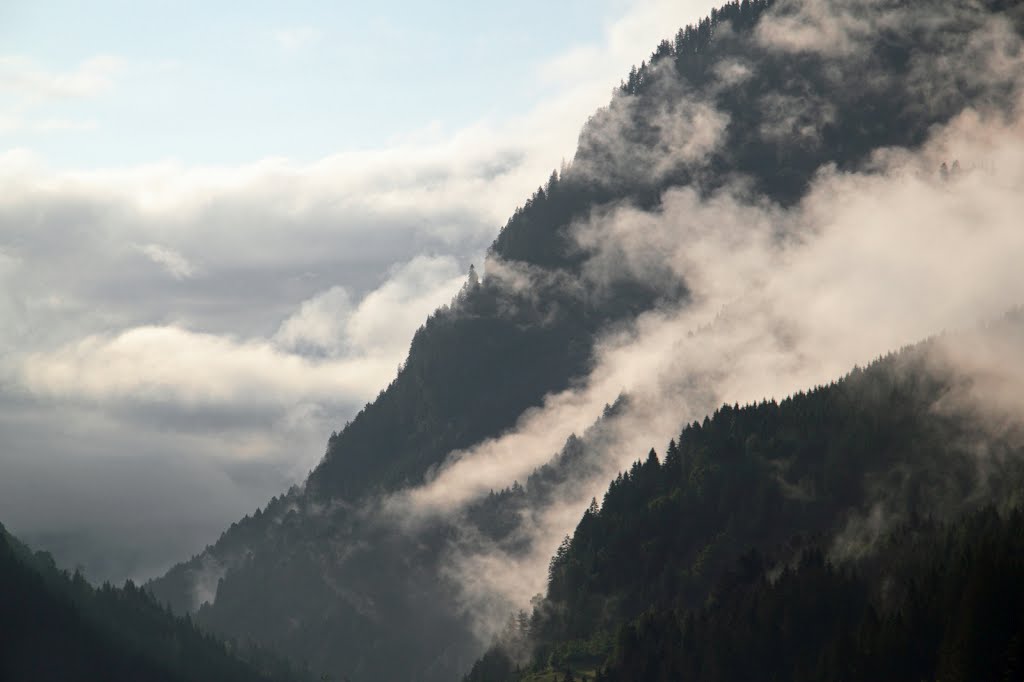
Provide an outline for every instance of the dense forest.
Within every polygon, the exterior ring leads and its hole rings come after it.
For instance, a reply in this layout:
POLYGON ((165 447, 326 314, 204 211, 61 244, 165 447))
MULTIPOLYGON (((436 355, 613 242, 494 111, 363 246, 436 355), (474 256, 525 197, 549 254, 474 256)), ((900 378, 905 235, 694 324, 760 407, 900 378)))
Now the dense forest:
POLYGON ((595 680, 649 681, 702 680, 1024 680, 1024 545, 1024 515, 1018 508, 1002 516, 990 507, 949 525, 919 521, 902 527, 880 539, 869 560, 844 568, 829 563, 823 550, 809 549, 779 572, 766 572, 755 553, 745 558, 713 594, 710 605, 690 611, 651 610, 618 631, 609 663, 596 674, 595 680))
MULTIPOLYGON (((571 442, 532 478, 476 501, 454 517, 418 520, 413 531, 381 512, 389 496, 424 483, 449 455, 509 431, 526 411, 586 377, 602 334, 664 305, 685 305, 691 293, 686 280, 655 271, 637 272, 595 283, 593 249, 578 241, 572 228, 579 220, 621 204, 656 211, 666 190, 685 186, 706 198, 727 187, 741 187, 752 203, 785 208, 799 203, 820 168, 870 171, 871 156, 883 148, 917 149, 933 129, 975 103, 1006 111, 1015 104, 1015 74, 982 67, 978 35, 995 16, 1019 31, 1020 2, 879 1, 852 3, 859 17, 884 16, 860 37, 856 54, 774 49, 758 31, 765 21, 799 12, 799 2, 744 0, 727 4, 663 42, 625 78, 610 102, 584 125, 573 162, 549 177, 500 230, 489 252, 484 278, 473 273, 460 294, 421 326, 396 377, 374 400, 329 438, 323 459, 307 480, 231 526, 212 546, 145 586, 156 600, 220 636, 259 643, 325 673, 359 679, 450 680, 464 673, 487 646, 457 599, 459 585, 444 569, 453 545, 476 533, 493 542, 511 542, 528 511, 550 504, 558 487, 593 471, 586 437, 571 442)), ((699 608, 718 577, 751 547, 774 553, 795 535, 828 533, 883 491, 892 492, 907 523, 942 494, 961 501, 977 481, 953 438, 965 424, 932 419, 924 408, 941 378, 907 370, 918 384, 907 385, 891 367, 915 362, 911 351, 855 373, 842 382, 776 403, 725 407, 617 480, 554 558, 547 602, 555 607, 523 617, 530 640, 541 646, 530 665, 607 661, 617 629, 657 603, 685 610, 699 608)))
POLYGON ((596 500, 551 560, 547 594, 529 617, 522 613, 502 643, 477 663, 468 681, 508 680, 552 670, 594 671, 607 664, 607 680, 724 679, 791 679, 1002 679, 995 675, 935 676, 937 670, 972 670, 971 665, 1017 666, 1023 615, 1020 590, 993 587, 1020 581, 1020 498, 1024 483, 1024 447, 1019 427, 995 431, 973 411, 941 412, 934 407, 974 379, 936 360, 945 344, 969 343, 980 353, 987 343, 1024 348, 1024 315, 1017 312, 987 327, 982 337, 940 337, 890 355, 835 382, 781 401, 723 407, 702 422, 688 425, 660 459, 654 451, 612 482, 599 506, 596 500), (980 647, 993 647, 984 663, 974 660, 980 647), (991 621, 963 617, 995 611, 991 621), (980 443, 991 459, 979 460, 980 443), (978 591, 977 580, 996 591, 978 591))
POLYGON ((469 680, 543 679, 647 682, 689 680, 1024 680, 1024 594, 1021 587, 1024 514, 1019 510, 1001 514, 988 507, 949 524, 917 519, 879 537, 869 559, 841 566, 828 561, 826 548, 807 546, 784 565, 771 567, 753 550, 726 572, 704 605, 692 609, 652 607, 605 639, 607 658, 597 667, 586 661, 561 660, 552 665, 519 667, 498 651, 491 651, 475 668, 469 680))
POLYGON ((210 635, 199 631, 189 618, 176 617, 130 580, 120 589, 107 584, 95 589, 77 572, 70 574, 57 568, 48 553, 33 553, 0 527, 0 655, 0 680, 7 682, 91 682, 95 680, 173 682, 205 682, 212 679, 227 682, 299 682, 313 678, 276 656, 252 647, 230 647, 210 635))

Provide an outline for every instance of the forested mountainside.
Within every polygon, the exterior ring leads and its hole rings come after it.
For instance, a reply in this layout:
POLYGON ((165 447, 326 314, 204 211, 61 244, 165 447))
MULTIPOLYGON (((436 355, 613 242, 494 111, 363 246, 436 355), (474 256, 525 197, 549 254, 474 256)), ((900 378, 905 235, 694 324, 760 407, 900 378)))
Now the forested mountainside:
POLYGON ((725 186, 740 188, 753 203, 782 206, 798 203, 821 168, 865 169, 881 147, 917 148, 932 129, 972 105, 1009 109, 1015 102, 1017 71, 1003 67, 1001 48, 978 39, 978 32, 995 20, 1005 31, 1017 28, 1019 2, 855 2, 841 15, 859 26, 855 47, 805 49, 778 30, 807 9, 797 0, 746 1, 727 4, 658 46, 583 128, 573 162, 549 178, 503 226, 490 251, 483 279, 473 273, 452 305, 434 313, 414 336, 407 360, 389 386, 328 441, 326 455, 307 481, 230 527, 214 545, 146 586, 157 599, 219 634, 259 642, 325 673, 360 679, 442 680, 461 675, 486 645, 459 596, 459 578, 447 571, 447 559, 470 537, 520 552, 515 531, 534 510, 558 496, 536 491, 569 483, 593 462, 585 441, 571 441, 534 483, 478 500, 445 516, 396 519, 389 497, 423 484, 451 454, 508 432, 529 408, 581 380, 592 366, 596 340, 645 312, 688 301, 688 282, 656 271, 619 272, 609 280, 596 262, 595 247, 577 239, 576 223, 622 203, 656 211, 666 189, 686 186, 707 197, 725 186))
POLYGON ((838 567, 829 561, 824 547, 806 547, 787 565, 771 568, 756 551, 741 558, 717 586, 707 604, 687 610, 656 606, 622 627, 602 644, 610 655, 597 670, 590 661, 570 658, 558 661, 553 672, 514 671, 502 654, 492 651, 475 669, 471 679, 581 680, 639 682, 694 680, 722 681, 733 680, 1018 680, 1024 678, 1021 583, 1024 518, 1018 509, 1002 516, 989 507, 946 525, 918 519, 880 536, 869 559, 838 567))
POLYGON ((121 589, 106 584, 94 590, 77 571, 73 576, 57 569, 48 553, 33 553, 0 527, 0 656, 0 680, 7 682, 91 682, 95 680, 177 682, 220 680, 227 682, 283 682, 313 679, 279 658, 252 648, 234 651, 210 635, 200 632, 188 618, 177 617, 155 602, 144 590, 129 582, 121 589), (237 657, 240 652, 249 659, 248 664, 237 657))
MULTIPOLYGON (((689 424, 659 457, 654 451, 612 482, 599 506, 596 501, 551 560, 547 594, 530 615, 520 614, 500 643, 478 662, 466 680, 500 682, 571 670, 614 680, 877 679, 997 679, 1009 669, 1020 679, 1022 557, 1019 552, 1024 482, 1024 424, 1019 417, 994 426, 989 407, 966 398, 984 377, 963 372, 946 361, 949 347, 969 345, 972 352, 1011 348, 1017 353, 1001 359, 1014 367, 1024 356, 1024 314, 1016 312, 976 335, 936 338, 884 358, 835 382, 782 400, 722 408, 701 423, 689 424)), ((986 382, 984 394, 1020 389, 1008 377, 1002 386, 986 382)))
POLYGON ((1021 578, 1024 573, 1024 516, 1018 508, 1002 517, 989 507, 948 526, 919 521, 884 536, 869 559, 844 568, 829 564, 821 550, 808 550, 779 574, 759 570, 757 554, 738 566, 707 606, 688 612, 663 610, 647 613, 617 633, 612 659, 596 680, 646 681, 775 679, 780 680, 1024 680, 1024 595, 1021 578))

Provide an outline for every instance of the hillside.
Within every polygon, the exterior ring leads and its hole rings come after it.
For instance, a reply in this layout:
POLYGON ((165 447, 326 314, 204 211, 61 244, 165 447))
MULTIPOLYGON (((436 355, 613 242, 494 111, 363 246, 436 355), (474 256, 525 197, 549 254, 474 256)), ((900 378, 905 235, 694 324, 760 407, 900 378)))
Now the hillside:
POLYGON ((1006 648, 1021 626, 1013 591, 974 594, 971 587, 990 569, 1004 584, 1019 582, 1022 568, 1010 548, 1021 523, 1021 492, 1024 488, 1024 421, 1019 414, 995 428, 989 396, 1020 389, 1014 377, 992 378, 948 363, 952 348, 968 348, 979 355, 996 348, 1006 366, 1018 366, 1024 346, 1024 315, 1017 312, 975 334, 943 336, 892 354, 835 382, 782 400, 722 408, 701 423, 690 424, 666 448, 663 461, 654 451, 612 482, 599 506, 596 501, 551 561, 546 598, 477 664, 467 680, 499 682, 553 669, 595 670, 607 664, 609 680, 748 679, 752 670, 776 670, 777 679, 835 679, 838 670, 861 670, 853 679, 934 679, 940 660, 958 667, 982 664, 970 652, 982 645, 975 639, 968 649, 955 649, 951 639, 980 638, 990 631, 976 620, 962 626, 956 614, 969 610, 1001 610, 990 630, 1002 638, 992 664, 1010 665, 1006 648), (915 661, 902 643, 919 639, 921 659, 915 661), (964 397, 982 387, 980 402, 964 397), (728 652, 758 652, 737 660, 728 652), (799 631, 773 626, 788 621, 799 631), (941 408, 952 401, 956 411, 941 408))
POLYGON ((809 550, 779 575, 741 565, 712 605, 688 613, 652 612, 620 630, 611 662, 595 679, 643 681, 692 679, 711 680, 774 679, 798 680, 1021 679, 1024 635, 1021 546, 1024 517, 1019 509, 1003 517, 988 508, 947 526, 918 522, 884 536, 871 560, 843 568, 828 563, 821 552, 809 550))
POLYGON ((48 554, 34 554, 0 527, 0 630, 0 679, 12 682, 67 682, 100 680, 123 681, 145 680, 173 682, 220 680, 227 682, 266 682, 309 679, 298 671, 292 671, 286 663, 255 649, 243 652, 254 663, 246 663, 235 656, 225 644, 198 630, 189 619, 177 618, 153 601, 143 590, 128 582, 122 589, 105 585, 95 590, 77 573, 70 575, 57 569, 48 554))
MULTIPOLYGON (((493 242, 482 280, 471 277, 453 304, 433 314, 415 336, 406 362, 388 387, 328 441, 325 456, 308 480, 229 528, 214 545, 146 586, 161 601, 220 635, 258 642, 321 671, 363 679, 443 680, 462 674, 488 644, 465 601, 463 582, 448 569, 453 552, 484 551, 496 543, 515 556, 539 550, 517 532, 534 511, 551 506, 559 496, 513 487, 443 515, 394 518, 392 497, 427 483, 449 456, 506 433, 548 396, 580 384, 594 366, 596 345, 606 335, 666 306, 684 306, 692 294, 685 272, 681 279, 656 268, 618 269, 610 276, 601 246, 578 238, 578 222, 623 204, 657 213, 669 189, 686 188, 705 198, 729 186, 757 205, 784 207, 798 204, 821 169, 870 170, 873 157, 885 148, 918 149, 932 130, 974 104, 1005 112, 1015 104, 1018 71, 1003 66, 980 40, 991 23, 1016 28, 1018 2, 854 2, 853 18, 873 28, 853 34, 840 53, 821 45, 805 47, 764 29, 800 17, 800 2, 743 1, 728 4, 664 42, 622 82, 609 104, 585 123, 573 162, 545 182, 508 221, 493 242)), ((826 527, 841 510, 862 500, 861 482, 835 479, 859 454, 851 451, 826 465, 802 458, 787 470, 795 491, 826 491, 830 515, 768 484, 772 459, 739 460, 750 467, 706 482, 717 506, 739 498, 751 513, 722 528, 710 505, 671 542, 706 555, 690 596, 703 594, 708 580, 755 537, 778 542, 788 520, 813 518, 826 527)), ((594 473, 593 437, 551 455, 554 487, 594 473)), ((565 622, 550 622, 552 642, 588 636, 596 603, 573 603, 565 622)), ((646 606, 653 588, 646 584, 607 611, 609 628, 646 606)), ((552 599, 589 599, 569 572, 564 596, 556 580, 552 599)), ((620 579, 612 559, 593 589, 610 589, 620 579)), ((834 438, 824 426, 806 436, 809 451, 834 438)), ((663 513, 694 500, 667 496, 663 513)), ((773 419, 779 405, 765 404, 756 419, 773 419)), ((717 431, 710 430, 705 448, 719 447, 717 431)), ((633 528, 608 528, 601 532, 631 534, 633 528)), ((724 424, 733 413, 725 409, 714 421, 724 424)), ((860 438, 851 424, 845 438, 860 438)), ((679 458, 692 466, 696 453, 679 458)), ((591 415, 599 432, 602 414, 591 415)))
POLYGON ((989 507, 948 525, 918 520, 880 536, 871 559, 840 567, 829 561, 823 548, 808 547, 783 568, 767 566, 760 554, 750 553, 737 562, 706 605, 691 609, 653 608, 622 627, 604 643, 609 654, 603 666, 582 660, 518 669, 497 651, 491 651, 468 678, 478 680, 625 680, 644 682, 679 680, 793 680, 1022 679, 1021 542, 1024 520, 1019 509, 1002 516, 989 507))

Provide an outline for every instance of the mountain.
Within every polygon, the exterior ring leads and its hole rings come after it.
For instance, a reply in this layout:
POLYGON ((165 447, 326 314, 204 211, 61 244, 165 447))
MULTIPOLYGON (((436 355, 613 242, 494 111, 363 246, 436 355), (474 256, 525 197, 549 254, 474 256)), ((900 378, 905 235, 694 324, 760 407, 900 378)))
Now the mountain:
MULTIPOLYGON (((655 257, 635 264, 629 255, 581 233, 579 226, 624 206, 656 216, 677 189, 712 202, 726 189, 777 212, 801 204, 820 173, 871 172, 881 155, 920 149, 932 132, 974 105, 1008 114, 1017 102, 1020 72, 1011 55, 1021 15, 1018 1, 860 0, 847 3, 746 0, 725 5, 657 46, 583 127, 573 162, 547 180, 502 227, 490 250, 482 279, 473 271, 458 298, 429 318, 412 340, 407 360, 390 386, 329 440, 324 458, 306 481, 227 529, 214 545, 145 586, 157 599, 215 633, 267 646, 321 672, 358 679, 452 680, 469 668, 490 641, 494 627, 482 627, 511 603, 474 586, 507 559, 521 559, 552 550, 531 530, 607 472, 606 452, 618 409, 628 411, 630 396, 588 416, 594 425, 559 450, 527 443, 501 456, 548 463, 522 485, 510 479, 442 509, 408 504, 465 453, 508 435, 551 399, 586 383, 603 340, 664 309, 686 309, 696 284, 655 257)), ((781 492, 766 471, 778 460, 740 458, 749 468, 707 482, 721 503, 736 498, 754 520, 769 512, 782 516, 733 528, 704 507, 691 535, 673 539, 702 554, 705 569, 685 592, 696 600, 756 535, 770 541, 795 518, 817 520, 803 531, 826 531, 840 512, 861 501, 858 483, 832 480, 849 462, 799 460, 781 492), (829 491, 820 517, 799 496, 818 492, 829 491)), ((611 628, 650 602, 647 585, 599 608, 611 628)), ((592 634, 577 622, 549 622, 543 641, 572 642, 592 634)), ((816 448, 833 437, 823 429, 800 447, 816 448)), ((780 242, 801 237, 799 224, 773 235, 780 242)), ((766 404, 757 418, 769 420, 782 406, 766 404)), ((580 605, 586 623, 598 603, 580 605)), ((658 503, 667 512, 679 500, 658 503)), ((632 237, 649 238, 640 226, 632 237)))
POLYGON ((49 554, 32 552, 0 527, 0 633, 0 679, 13 682, 36 681, 148 680, 174 682, 217 680, 240 682, 265 682, 309 679, 283 661, 256 650, 233 653, 224 643, 198 630, 190 620, 175 617, 130 581, 121 589, 106 585, 94 590, 77 571, 73 576, 58 570, 49 554), (245 663, 236 655, 243 652, 251 662, 245 663))
POLYGON ((869 559, 839 567, 827 560, 825 548, 807 547, 787 566, 770 568, 756 552, 741 558, 706 604, 692 609, 653 608, 623 626, 603 644, 609 658, 595 671, 591 662, 561 660, 539 672, 514 666, 502 652, 493 650, 475 666, 469 680, 628 680, 634 682, 681 680, 905 680, 909 679, 1018 680, 1024 678, 1022 642, 1021 545, 1024 517, 1018 509, 1002 516, 988 507, 947 525, 917 519, 881 536, 869 559))
MULTIPOLYGON (((856 679, 948 679, 934 672, 944 656, 975 665, 968 650, 951 650, 948 639, 1000 632, 999 665, 1009 665, 1007 648, 1022 626, 1016 592, 985 592, 969 603, 965 591, 989 569, 1015 584, 1024 573, 1018 557, 1010 559, 1024 490, 1024 420, 1017 411, 1009 421, 994 420, 996 395, 1020 390, 1017 374, 989 375, 994 366, 964 368, 955 358, 992 352, 1002 367, 1018 366, 1024 357, 1024 313, 1016 311, 976 333, 942 336, 890 355, 833 383, 782 400, 723 407, 701 423, 690 424, 666 448, 663 461, 654 451, 612 482, 599 506, 595 502, 550 562, 547 594, 528 619, 523 615, 501 644, 479 662, 467 680, 499 682, 553 669, 594 670, 608 663, 608 680, 750 679, 752 670, 775 671, 776 679, 834 679, 863 655, 856 679), (955 615, 969 609, 1001 611, 990 626, 963 626, 955 615), (868 627, 887 647, 874 650, 855 634, 868 627), (922 648, 917 661, 904 649, 899 658, 888 654, 916 638, 922 648), (821 657, 849 644, 860 652, 843 652, 822 668, 821 657), (730 648, 759 654, 730 663, 730 648), (991 527, 973 537, 962 535, 980 523, 991 527), (792 620, 800 632, 771 628, 792 620)), ((996 679, 986 674, 962 679, 996 679)))
POLYGON ((827 562, 822 551, 809 550, 778 575, 740 565, 728 589, 717 594, 715 604, 686 613, 661 611, 647 614, 618 632, 614 657, 596 679, 637 681, 694 679, 711 680, 772 679, 801 680, 906 680, 910 679, 1017 680, 1024 678, 1024 629, 1021 588, 1024 517, 1019 509, 1002 517, 990 508, 974 513, 955 523, 938 525, 922 522, 905 526, 881 538, 872 558, 851 568, 839 568, 827 562))

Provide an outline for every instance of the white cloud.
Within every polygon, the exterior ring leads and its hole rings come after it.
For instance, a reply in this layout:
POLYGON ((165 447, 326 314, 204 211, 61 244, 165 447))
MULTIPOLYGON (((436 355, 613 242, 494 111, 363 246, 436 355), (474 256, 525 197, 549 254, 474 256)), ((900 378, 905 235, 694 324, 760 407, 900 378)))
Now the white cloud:
MULTIPOLYGON (((48 453, 69 451, 94 460, 111 456, 203 459, 194 470, 214 481, 233 475, 230 507, 198 501, 208 523, 179 528, 191 544, 175 556, 152 541, 139 542, 158 565, 198 550, 239 514, 238 500, 248 500, 248 512, 291 482, 301 480, 321 455, 325 440, 394 377, 415 330, 438 305, 448 303, 509 214, 571 149, 577 123, 541 133, 546 113, 533 119, 475 126, 446 137, 400 142, 389 148, 333 155, 309 164, 274 158, 234 167, 196 167, 164 161, 140 167, 58 171, 27 149, 0 153, 0 317, 0 401, 13 398, 26 405, 3 423, 9 459, 3 470, 36 482, 40 500, 55 494, 57 472, 48 453), (43 416, 58 414, 62 428, 54 431, 43 416)), ((99 485, 76 497, 73 513, 40 515, 32 500, 9 496, 0 513, 21 532, 94 524, 107 534, 103 519, 82 512, 99 485)), ((161 483, 139 478, 134 485, 147 490, 161 483)), ((99 498, 123 499, 118 489, 108 489, 99 498)), ((182 518, 166 505, 161 514, 182 518)))
POLYGON ((547 80, 574 88, 584 82, 594 98, 590 111, 607 103, 608 96, 613 87, 626 76, 631 66, 636 65, 647 58, 662 39, 672 40, 678 29, 703 19, 716 4, 705 0, 639 0, 630 4, 629 10, 621 16, 607 23, 601 43, 573 46, 541 67, 540 75, 547 80))
POLYGON ((440 305, 450 302, 467 278, 453 258, 418 256, 408 263, 393 269, 387 282, 367 296, 354 311, 346 326, 347 335, 353 345, 364 353, 373 350, 388 353, 399 361, 404 359, 412 335, 440 305))
MULTIPOLYGON (((464 588, 464 607, 480 620, 481 631, 495 634, 511 608, 525 608, 532 596, 543 591, 548 560, 561 538, 572 530, 592 496, 601 499, 609 479, 654 446, 660 449, 687 423, 700 419, 722 404, 777 398, 832 380, 878 356, 941 331, 968 328, 1023 303, 1024 271, 1018 263, 1024 240, 1018 217, 1024 209, 1024 113, 1019 108, 1012 120, 968 110, 934 134, 919 154, 890 149, 879 153, 872 173, 843 173, 823 168, 803 202, 791 209, 754 202, 742 188, 705 199, 688 189, 670 190, 656 213, 623 206, 579 226, 578 238, 599 252, 585 275, 590 282, 668 272, 686 282, 692 298, 683 306, 653 310, 600 341, 591 374, 575 388, 549 397, 506 434, 452 455, 432 480, 391 500, 389 509, 415 524, 424 512, 447 512, 526 476, 550 457, 571 433, 580 433, 621 390, 630 397, 618 416, 605 422, 588 455, 601 464, 591 480, 575 480, 552 508, 532 511, 521 531, 528 553, 472 544, 454 548, 450 570, 464 588), (947 182, 939 176, 939 164, 957 159, 969 170, 947 182), (484 566, 502 566, 502 571, 478 572, 484 566)), ((1008 412, 1021 418, 1019 388, 999 365, 1024 366, 1022 351, 1002 346, 980 355, 968 341, 944 359, 981 378, 958 398, 981 406, 1004 424, 1008 412)))
POLYGON ((92 97, 110 90, 114 85, 116 77, 124 70, 126 63, 122 58, 106 55, 88 58, 67 71, 51 71, 25 56, 0 56, 0 91, 33 99, 73 98, 92 97))
MULTIPOLYGON (((596 107, 607 104, 611 87, 662 38, 709 9, 711 3, 675 3, 659 0, 631 5, 629 17, 610 23, 601 43, 583 47, 587 60, 557 60, 557 92, 539 98, 531 110, 519 117, 479 121, 453 133, 401 137, 378 149, 331 154, 311 163, 273 157, 235 166, 194 166, 163 160, 132 167, 55 170, 41 156, 23 149, 0 153, 0 358, 0 401, 16 401, 20 410, 5 412, 5 440, 23 476, 43 482, 49 452, 74 452, 87 459, 113 454, 140 459, 192 456, 203 461, 202 481, 219 480, 231 462, 257 463, 243 473, 262 472, 259 485, 238 484, 231 494, 259 505, 271 480, 299 479, 320 455, 326 437, 391 380, 415 330, 438 304, 449 302, 471 261, 476 263, 507 217, 574 150, 581 125, 596 107), (53 414, 59 414, 61 429, 51 429, 53 414)), ((111 57, 92 58, 63 71, 24 57, 0 58, 0 90, 13 97, 20 110, 4 112, 0 127, 23 133, 49 119, 51 129, 78 125, 36 110, 56 100, 93 97, 109 92, 126 72, 150 68, 111 57)), ((267 37, 286 51, 311 46, 323 38, 316 28, 296 26, 267 37)), ((3 514, 32 529, 63 521, 15 510, 8 504, 3 514)), ((227 524, 237 513, 201 504, 205 517, 227 524)), ((213 535, 189 536, 197 549, 213 535)), ((81 501, 73 517, 84 518, 87 501, 81 501)))
MULTIPOLYGON (((241 340, 168 326, 135 328, 111 335, 94 335, 54 351, 29 355, 24 361, 24 379, 26 387, 39 394, 90 401, 139 401, 157 403, 182 403, 186 405, 286 405, 305 400, 323 399, 335 393, 367 394, 386 375, 366 357, 356 361, 322 362, 283 352, 266 340, 241 340)), ((394 365, 383 370, 393 373, 394 365)))
POLYGON ((343 287, 335 286, 302 303, 299 310, 283 322, 274 337, 276 343, 286 349, 299 352, 306 350, 332 355, 338 354, 345 340, 345 331, 346 325, 352 314, 352 305, 349 294, 343 287))
POLYGON ((250 338, 204 333, 173 326, 141 326, 114 333, 94 334, 50 351, 28 353, 23 359, 21 373, 24 386, 35 395, 101 405, 105 402, 189 407, 222 405, 237 409, 271 407, 285 411, 296 405, 326 404, 341 400, 356 404, 369 398, 393 377, 414 332, 428 314, 450 301, 464 280, 454 259, 418 257, 392 271, 390 278, 352 308, 348 293, 336 286, 302 303, 280 326, 273 338, 250 338), (302 353, 311 349, 325 354, 319 356, 302 353))
POLYGON ((280 346, 295 351, 307 350, 331 356, 352 355, 361 356, 384 355, 398 363, 403 359, 413 332, 440 306, 449 303, 466 279, 455 258, 418 256, 408 262, 392 268, 388 278, 381 286, 368 294, 354 307, 346 289, 336 286, 302 303, 298 311, 283 322, 273 338, 280 346))
POLYGON ((829 0, 792 0, 779 3, 773 16, 758 25, 757 37, 763 44, 791 52, 816 52, 837 56, 850 56, 860 51, 862 41, 877 30, 879 18, 892 19, 892 11, 884 11, 880 5, 872 12, 865 14, 863 4, 840 3, 829 0))
POLYGON ((156 244, 138 245, 138 250, 156 264, 160 266, 176 279, 185 279, 191 277, 195 271, 193 265, 183 256, 175 250, 156 244))
POLYGON ((94 120, 84 120, 80 121, 63 118, 45 118, 37 120, 20 116, 0 115, 0 135, 23 132, 34 133, 77 132, 87 132, 96 130, 98 126, 94 120))

